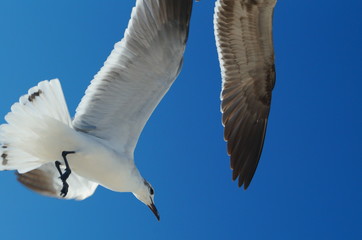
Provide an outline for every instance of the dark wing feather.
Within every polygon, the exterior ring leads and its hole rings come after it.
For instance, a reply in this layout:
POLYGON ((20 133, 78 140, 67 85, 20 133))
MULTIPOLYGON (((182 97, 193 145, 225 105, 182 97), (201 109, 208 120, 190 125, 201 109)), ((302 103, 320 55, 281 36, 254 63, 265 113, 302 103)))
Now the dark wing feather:
POLYGON ((62 187, 62 182, 59 178, 59 174, 54 164, 55 163, 47 163, 36 169, 23 174, 16 173, 18 181, 28 188, 38 193, 49 197, 53 197, 63 199, 71 199, 82 200, 92 195, 96 189, 98 185, 97 184, 77 175, 74 170, 67 180, 69 187, 67 196, 64 198, 60 196, 60 194, 62 187))
POLYGON ((222 103, 221 110, 223 114, 224 134, 225 139, 228 143, 228 151, 233 172, 233 181, 239 177, 238 187, 244 185, 245 189, 249 186, 259 161, 263 147, 275 78, 274 55, 272 36, 272 17, 276 0, 219 0, 216 4, 214 17, 215 33, 220 63, 222 71, 223 85, 221 96, 222 103))

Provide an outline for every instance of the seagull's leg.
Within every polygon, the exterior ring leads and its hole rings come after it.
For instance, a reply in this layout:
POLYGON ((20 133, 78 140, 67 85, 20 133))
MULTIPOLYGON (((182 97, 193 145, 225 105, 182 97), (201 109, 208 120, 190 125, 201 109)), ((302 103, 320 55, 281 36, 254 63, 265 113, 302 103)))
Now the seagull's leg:
POLYGON ((60 196, 61 195, 63 197, 65 197, 67 194, 69 186, 66 181, 64 181, 62 177, 63 175, 63 174, 60 168, 61 163, 58 160, 57 162, 56 160, 55 165, 60 175, 60 179, 62 180, 63 186, 61 190, 60 196))
POLYGON ((61 176, 62 176, 62 172, 60 168, 61 163, 58 161, 57 162, 56 160, 55 165, 60 175, 61 176))
POLYGON ((69 166, 69 164, 66 157, 69 154, 75 154, 75 152, 73 151, 63 151, 62 154, 62 156, 66 166, 65 171, 62 175, 61 178, 62 180, 66 181, 70 174, 71 174, 71 170, 69 166))
POLYGON ((73 154, 76 152, 72 151, 63 151, 62 154, 63 159, 66 167, 64 172, 63 174, 60 168, 61 163, 58 161, 55 162, 56 167, 60 175, 60 179, 62 180, 63 186, 63 187, 60 194, 63 198, 64 197, 67 195, 69 186, 66 181, 70 175, 71 174, 71 170, 68 162, 66 156, 69 154, 73 154))

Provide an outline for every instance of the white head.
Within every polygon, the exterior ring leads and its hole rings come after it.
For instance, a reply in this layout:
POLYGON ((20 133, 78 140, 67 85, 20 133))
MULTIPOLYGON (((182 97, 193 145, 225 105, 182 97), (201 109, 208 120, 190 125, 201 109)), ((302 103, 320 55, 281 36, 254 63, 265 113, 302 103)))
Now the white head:
POLYGON ((160 216, 155 205, 154 204, 154 190, 149 182, 147 182, 144 178, 142 186, 137 192, 133 192, 133 193, 138 200, 139 200, 149 207, 154 214, 158 220, 160 220, 160 216))

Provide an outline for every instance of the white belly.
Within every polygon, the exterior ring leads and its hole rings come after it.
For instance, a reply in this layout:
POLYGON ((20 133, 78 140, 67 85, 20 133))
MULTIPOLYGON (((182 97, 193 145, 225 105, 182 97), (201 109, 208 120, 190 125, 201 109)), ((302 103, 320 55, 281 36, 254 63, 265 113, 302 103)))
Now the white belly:
POLYGON ((69 163, 72 170, 81 176, 98 183, 103 186, 113 191, 126 192, 131 192, 134 188, 134 187, 138 182, 139 173, 135 166, 131 157, 113 150, 107 147, 106 142, 84 134, 82 133, 78 133, 81 137, 81 144, 74 151, 77 153, 69 155, 69 163))

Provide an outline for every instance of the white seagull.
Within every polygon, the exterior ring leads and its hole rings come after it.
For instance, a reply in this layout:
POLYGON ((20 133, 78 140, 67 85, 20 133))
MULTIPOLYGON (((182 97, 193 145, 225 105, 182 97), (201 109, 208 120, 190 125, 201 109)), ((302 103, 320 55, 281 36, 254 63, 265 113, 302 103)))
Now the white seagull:
POLYGON ((214 21, 215 35, 222 75, 221 110, 223 114, 222 120, 225 127, 223 136, 228 143, 228 152, 233 173, 233 180, 239 177, 238 182, 239 187, 243 185, 246 190, 253 177, 260 158, 264 142, 270 108, 272 92, 275 82, 274 53, 272 35, 272 24, 273 10, 277 0, 217 0, 215 8, 214 21))
POLYGON ((5 118, 7 123, 0 126, 0 170, 17 170, 19 181, 29 188, 43 195, 60 198, 81 200, 91 196, 99 185, 117 192, 132 192, 136 198, 148 206, 159 220, 159 214, 154 204, 154 189, 141 175, 134 162, 134 150, 141 132, 153 111, 179 74, 181 68, 188 32, 193 0, 138 0, 132 11, 130 22, 122 40, 114 45, 114 49, 99 72, 94 77, 76 111, 75 118, 71 120, 60 84, 58 80, 44 81, 29 90, 27 95, 21 97, 19 101, 12 106, 11 111, 5 118))

